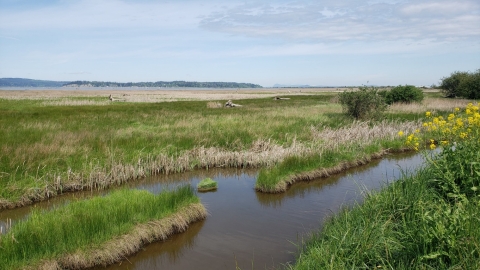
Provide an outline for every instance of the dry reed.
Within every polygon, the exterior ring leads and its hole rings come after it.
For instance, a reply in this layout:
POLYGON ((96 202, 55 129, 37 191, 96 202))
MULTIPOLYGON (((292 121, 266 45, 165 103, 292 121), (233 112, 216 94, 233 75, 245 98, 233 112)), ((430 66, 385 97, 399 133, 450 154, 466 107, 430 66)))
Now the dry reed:
POLYGON ((400 112, 419 113, 423 113, 426 111, 430 111, 434 112, 439 111, 451 111, 455 109, 455 108, 459 108, 466 107, 467 104, 471 102, 471 100, 463 99, 457 99, 435 98, 427 98, 421 103, 408 103, 410 104, 395 103, 390 106, 388 111, 393 112, 400 112))

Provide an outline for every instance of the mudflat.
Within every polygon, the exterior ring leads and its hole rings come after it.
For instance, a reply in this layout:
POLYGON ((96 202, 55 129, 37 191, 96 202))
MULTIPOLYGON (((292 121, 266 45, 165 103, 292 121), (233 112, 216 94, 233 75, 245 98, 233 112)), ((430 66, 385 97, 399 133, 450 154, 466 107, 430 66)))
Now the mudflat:
POLYGON ((118 89, 103 89, 73 90, 68 89, 16 90, 4 90, 0 89, 0 98, 7 99, 37 99, 41 100, 58 99, 73 97, 104 97, 107 101, 110 95, 116 99, 129 102, 161 102, 183 100, 209 100, 250 99, 255 98, 296 95, 310 95, 319 93, 343 91, 345 88, 273 88, 251 89, 188 89, 172 90, 168 89, 164 90, 147 90, 139 89, 137 90, 117 88, 118 89))

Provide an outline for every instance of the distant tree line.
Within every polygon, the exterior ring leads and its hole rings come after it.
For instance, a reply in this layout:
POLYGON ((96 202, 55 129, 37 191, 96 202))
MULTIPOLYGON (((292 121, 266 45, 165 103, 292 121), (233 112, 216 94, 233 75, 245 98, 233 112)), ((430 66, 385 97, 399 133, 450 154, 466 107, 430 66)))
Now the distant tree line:
POLYGON ((135 83, 131 82, 125 83, 111 82, 89 81, 72 81, 74 82, 65 83, 64 86, 78 86, 101 87, 169 87, 167 88, 176 87, 181 87, 204 88, 262 88, 262 86, 255 84, 247 83, 225 82, 200 82, 178 81, 174 81, 168 82, 164 81, 152 82, 139 82, 135 83))
POLYGON ((459 97, 471 99, 480 99, 480 68, 476 72, 466 72, 456 71, 452 73, 449 77, 442 78, 440 86, 439 86, 442 90, 446 97, 452 98, 459 97))

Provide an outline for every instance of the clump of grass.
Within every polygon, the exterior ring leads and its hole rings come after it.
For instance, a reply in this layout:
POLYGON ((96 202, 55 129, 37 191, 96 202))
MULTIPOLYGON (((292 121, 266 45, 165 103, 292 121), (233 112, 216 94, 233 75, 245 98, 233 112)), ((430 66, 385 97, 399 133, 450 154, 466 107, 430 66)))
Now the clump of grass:
POLYGON ((210 178, 205 178, 198 183, 197 187, 198 191, 203 192, 207 191, 216 190, 218 187, 218 183, 210 178))
POLYGON ((190 186, 186 186, 170 192, 165 192, 155 195, 147 191, 135 190, 122 190, 113 192, 108 195, 87 200, 74 202, 50 211, 44 211, 34 210, 26 220, 18 222, 6 235, 2 235, 0 239, 0 265, 5 269, 17 269, 53 261, 62 268, 78 268, 91 267, 97 264, 108 264, 122 259, 126 256, 137 251, 143 244, 162 239, 173 233, 185 230, 189 223, 206 217, 206 212, 190 186))

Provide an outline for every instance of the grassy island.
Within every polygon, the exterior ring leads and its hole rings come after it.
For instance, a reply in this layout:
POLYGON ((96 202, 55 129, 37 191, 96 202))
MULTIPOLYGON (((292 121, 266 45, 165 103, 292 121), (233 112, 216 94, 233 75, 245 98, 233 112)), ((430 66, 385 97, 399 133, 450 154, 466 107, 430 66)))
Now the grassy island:
POLYGON ((197 187, 198 191, 203 192, 215 190, 218 188, 218 183, 210 178, 206 178, 204 179, 198 183, 197 187))
POLYGON ((34 210, 28 218, 15 224, 7 234, 0 236, 0 264, 3 269, 21 269, 30 267, 34 269, 73 269, 88 268, 97 265, 107 265, 122 260, 127 256, 138 251, 147 243, 166 239, 169 235, 187 230, 189 223, 206 218, 206 211, 190 186, 186 186, 170 192, 165 192, 155 195, 147 191, 135 190, 122 190, 113 192, 106 196, 80 201, 76 201, 50 211, 38 211, 34 210))

